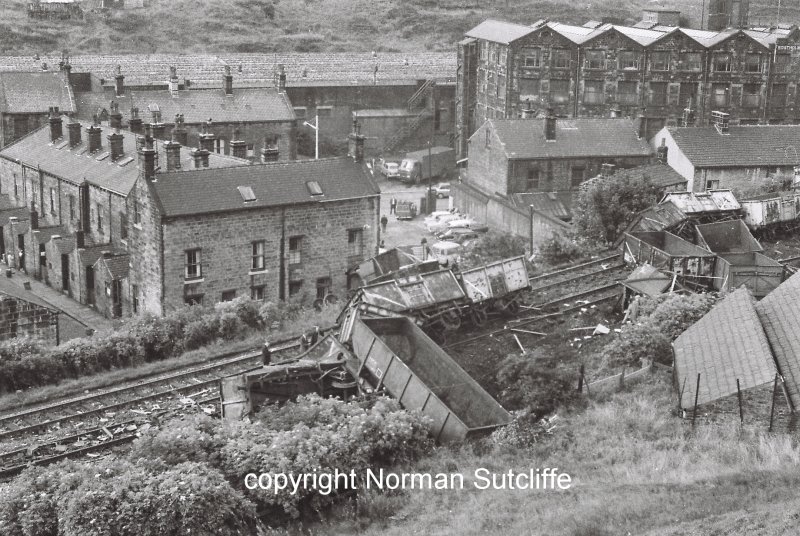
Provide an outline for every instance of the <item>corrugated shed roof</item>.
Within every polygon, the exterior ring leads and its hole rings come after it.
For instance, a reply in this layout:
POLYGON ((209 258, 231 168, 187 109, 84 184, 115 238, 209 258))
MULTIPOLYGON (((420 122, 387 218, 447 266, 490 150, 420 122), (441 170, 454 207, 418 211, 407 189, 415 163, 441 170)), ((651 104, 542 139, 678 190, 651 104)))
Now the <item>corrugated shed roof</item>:
POLYGON ((223 89, 180 90, 172 93, 168 90, 159 90, 137 91, 126 90, 124 96, 115 96, 113 91, 105 91, 78 93, 78 114, 85 119, 91 119, 94 114, 103 109, 110 110, 110 102, 113 100, 119 103, 121 113, 128 118, 130 108, 137 105, 144 120, 148 120, 147 113, 148 108, 157 106, 165 123, 171 123, 177 114, 183 114, 185 122, 191 124, 198 124, 206 121, 210 118, 217 122, 248 122, 291 121, 296 118, 293 109, 284 92, 280 93, 273 88, 234 88, 233 95, 226 96, 223 89))
MULTIPOLYGON (((139 172, 135 141, 135 135, 127 131, 123 132, 123 157, 114 163, 108 156, 108 144, 107 135, 111 133, 111 129, 104 129, 102 133, 103 150, 93 154, 88 153, 88 136, 85 129, 92 123, 82 122, 82 143, 71 149, 66 141, 50 142, 50 129, 47 125, 16 142, 0 150, 0 156, 22 162, 34 168, 40 167, 44 171, 76 184, 82 183, 84 179, 92 184, 122 195, 127 195, 136 182, 139 172)), ((246 165, 245 161, 235 158, 211 153, 209 160, 209 168, 216 168, 246 165)), ((181 162, 184 169, 193 169, 193 160, 188 147, 181 150, 181 162)), ((154 144, 159 153, 159 162, 166 162, 162 142, 158 141, 154 144)), ((64 118, 63 133, 67 135, 67 118, 64 118)))
POLYGON ((46 113, 50 107, 56 106, 65 113, 71 113, 75 111, 74 97, 71 89, 61 74, 57 72, 9 72, 0 74, 0 112, 7 113, 46 113))
POLYGON ((752 296, 746 288, 739 288, 713 307, 711 311, 684 332, 674 341, 675 365, 679 387, 682 391, 681 407, 690 409, 694 405, 697 375, 701 374, 698 404, 705 404, 737 393, 736 379, 743 390, 767 384, 774 380, 776 369, 765 332, 761 327, 752 296))
POLYGON ((535 31, 534 27, 490 19, 482 22, 477 26, 467 31, 465 35, 468 37, 505 44, 508 44, 535 31))
POLYGON ((638 214, 627 230, 629 232, 640 232, 661 231, 671 227, 683 221, 687 218, 686 214, 671 201, 667 201, 648 208, 638 214))
POLYGON ((797 164, 797 153, 790 147, 800 147, 800 125, 755 125, 751 126, 730 126, 727 135, 720 134, 715 127, 669 127, 668 131, 680 149, 695 167, 704 168, 748 167, 767 166, 792 166, 797 164))
POLYGON ((707 212, 730 211, 740 210, 741 206, 731 191, 727 189, 713 190, 703 192, 667 192, 660 203, 671 202, 687 215, 692 215, 707 212))
POLYGON ((319 203, 380 195, 380 191, 362 165, 346 157, 315 160, 294 161, 255 165, 216 170, 197 170, 159 175, 158 181, 152 185, 162 205, 164 217, 188 216, 199 214, 308 203, 319 203), (245 202, 238 189, 239 186, 250 187, 256 197, 255 201, 245 202), (316 181, 322 190, 323 195, 311 195, 307 182, 316 181))
POLYGON ((756 310, 769 340, 779 369, 784 378, 787 391, 792 405, 796 408, 800 407, 800 272, 785 281, 760 301, 756 306, 756 310))
POLYGON ((584 157, 601 157, 646 156, 652 154, 652 150, 644 139, 638 139, 633 120, 627 119, 575 118, 577 119, 557 119, 556 124, 556 141, 546 141, 544 133, 544 119, 492 119, 488 120, 504 147, 505 152, 509 159, 538 159, 584 157))

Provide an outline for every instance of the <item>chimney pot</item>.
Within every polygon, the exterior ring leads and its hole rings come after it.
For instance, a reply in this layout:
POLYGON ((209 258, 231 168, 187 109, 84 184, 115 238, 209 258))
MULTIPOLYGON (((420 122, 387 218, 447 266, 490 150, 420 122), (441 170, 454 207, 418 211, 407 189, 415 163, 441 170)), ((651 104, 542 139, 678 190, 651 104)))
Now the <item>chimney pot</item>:
POLYGON ((122 73, 120 65, 117 65, 117 69, 115 77, 115 93, 118 98, 124 96, 124 80, 125 76, 122 73))
POLYGON ((107 136, 108 142, 109 140, 110 157, 112 161, 116 161, 122 157, 124 153, 124 136, 117 130, 113 132, 107 136))
POLYGON ((131 116, 129 122, 129 128, 131 132, 137 134, 142 131, 143 121, 139 116, 139 109, 136 107, 131 107, 131 116))
POLYGON ((233 77, 231 73, 230 65, 225 65, 224 68, 223 84, 224 90, 226 96, 233 96, 233 77))
POLYGON ((166 159, 167 171, 170 172, 181 169, 181 144, 173 140, 164 142, 164 147, 166 155, 166 159))
POLYGON ((192 150, 192 156, 194 160, 194 165, 196 169, 200 169, 209 167, 209 158, 210 152, 202 148, 192 150))
POLYGON ((353 130, 348 137, 348 156, 352 158, 356 162, 362 162, 364 157, 364 149, 366 137, 360 133, 360 125, 356 118, 353 121, 353 130))
POLYGON ((94 124, 88 127, 87 126, 88 149, 90 153, 94 153, 100 151, 102 148, 102 129, 96 124, 94 124))
POLYGON ((154 181, 155 177, 155 162, 157 154, 156 150, 153 147, 153 138, 149 136, 145 136, 142 140, 137 140, 137 145, 141 144, 139 151, 139 162, 140 174, 146 181, 154 181))
POLYGON ((70 148, 74 147, 81 144, 82 140, 81 131, 81 124, 78 122, 71 122, 67 124, 69 140, 69 144, 70 148))
POLYGON ((63 137, 62 119, 59 114, 59 111, 57 107, 50 107, 50 114, 49 121, 51 138, 51 142, 54 142, 59 139, 63 137))

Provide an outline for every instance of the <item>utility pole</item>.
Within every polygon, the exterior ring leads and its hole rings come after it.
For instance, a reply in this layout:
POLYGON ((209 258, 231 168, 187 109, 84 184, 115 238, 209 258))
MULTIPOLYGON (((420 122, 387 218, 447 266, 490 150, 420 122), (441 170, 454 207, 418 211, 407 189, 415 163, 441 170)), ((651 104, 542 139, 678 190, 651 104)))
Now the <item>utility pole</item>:
POLYGON ((315 159, 319 159, 319 124, 318 113, 315 116, 315 122, 313 125, 307 121, 303 124, 315 130, 315 159))
POLYGON ((432 114, 431 121, 430 138, 428 144, 428 160, 429 174, 428 181, 427 204, 428 214, 432 214, 434 210, 432 199, 432 147, 435 135, 436 111, 436 104, 435 83, 431 85, 431 102, 432 114))

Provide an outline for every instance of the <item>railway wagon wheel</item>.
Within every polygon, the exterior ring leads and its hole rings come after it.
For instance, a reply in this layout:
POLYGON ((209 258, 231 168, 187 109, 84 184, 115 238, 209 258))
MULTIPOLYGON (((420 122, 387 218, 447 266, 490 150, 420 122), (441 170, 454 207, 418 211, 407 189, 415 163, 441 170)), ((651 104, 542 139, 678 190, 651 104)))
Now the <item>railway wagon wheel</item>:
POLYGON ((503 300, 502 309, 505 313, 512 316, 516 316, 519 312, 521 308, 520 304, 517 297, 512 296, 507 298, 503 300))
POLYGON ((488 319, 488 313, 483 307, 479 306, 475 306, 469 311, 469 316, 470 320, 474 326, 479 327, 485 325, 488 319))
POLYGON ((461 316, 457 309, 449 309, 440 314, 440 321, 443 326, 445 330, 456 330, 460 328, 462 324, 461 316))

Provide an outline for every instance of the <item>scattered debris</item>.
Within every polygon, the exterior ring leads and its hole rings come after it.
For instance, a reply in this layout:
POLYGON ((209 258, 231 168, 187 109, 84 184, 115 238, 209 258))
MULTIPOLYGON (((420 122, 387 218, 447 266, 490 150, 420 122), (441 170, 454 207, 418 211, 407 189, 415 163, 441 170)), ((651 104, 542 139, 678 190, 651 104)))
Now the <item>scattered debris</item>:
POLYGON ((592 334, 592 335, 596 335, 600 334, 604 335, 610 333, 610 329, 604 325, 602 324, 598 324, 595 328, 592 334))

